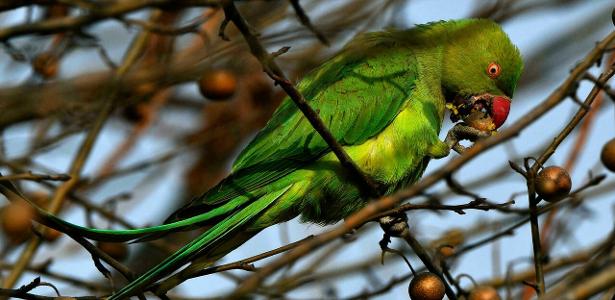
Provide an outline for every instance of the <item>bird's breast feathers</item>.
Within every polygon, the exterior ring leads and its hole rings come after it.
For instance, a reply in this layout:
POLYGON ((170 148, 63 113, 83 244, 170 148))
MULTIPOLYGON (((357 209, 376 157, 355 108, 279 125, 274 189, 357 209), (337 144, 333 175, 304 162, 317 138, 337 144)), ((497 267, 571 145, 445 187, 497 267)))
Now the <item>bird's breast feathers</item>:
MULTIPOLYGON (((345 147, 350 156, 362 170, 377 180, 384 183, 395 183, 416 172, 422 172, 422 163, 428 148, 437 136, 433 128, 429 127, 424 115, 420 114, 411 107, 407 107, 399 113, 396 117, 383 131, 359 145, 345 147)), ((324 159, 337 159, 331 156, 324 159)))

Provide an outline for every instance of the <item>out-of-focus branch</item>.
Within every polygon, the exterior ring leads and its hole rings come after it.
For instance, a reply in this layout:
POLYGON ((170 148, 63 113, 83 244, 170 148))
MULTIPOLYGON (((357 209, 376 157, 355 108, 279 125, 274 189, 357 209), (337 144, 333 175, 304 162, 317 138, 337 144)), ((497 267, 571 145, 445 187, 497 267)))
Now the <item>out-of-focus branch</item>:
MULTIPOLYGON (((87 116, 95 113, 94 105, 102 100, 97 93, 101 86, 108 86, 114 78, 113 72, 102 71, 83 74, 71 78, 54 80, 34 87, 28 84, 12 87, 1 87, 0 95, 0 129, 17 123, 39 118, 62 118, 65 113, 79 114, 87 116)), ((120 108, 135 104, 140 100, 133 96, 134 86, 153 84, 162 89, 170 86, 197 80, 210 68, 213 62, 219 63, 240 52, 244 41, 234 40, 223 45, 213 45, 204 51, 200 43, 197 51, 189 49, 175 56, 170 63, 141 69, 136 68, 126 75, 120 84, 120 93, 125 99, 116 105, 120 108)), ((342 20, 325 22, 319 26, 322 32, 326 32, 331 36, 340 36, 349 31, 338 29, 345 26, 349 28, 364 27, 361 23, 374 19, 372 14, 384 12, 380 10, 369 10, 362 13, 360 9, 358 13, 353 14, 342 20)), ((260 39, 272 43, 283 43, 291 40, 295 41, 312 36, 300 28, 291 28, 282 31, 264 35, 260 39)), ((332 12, 325 20, 333 19, 344 10, 340 9, 332 12)), ((381 10, 390 5, 392 1, 388 0, 381 10)), ((276 19, 276 16, 267 15, 267 20, 276 19)), ((361 0, 358 5, 365 4, 370 1, 361 0)))
POLYGON ((57 2, 56 0, 10 0, 8 1, 4 1, 0 3, 0 11, 5 11, 14 9, 19 8, 23 6, 34 5, 38 4, 39 5, 51 5, 57 2))
POLYGON ((579 2, 581 0, 543 0, 527 1, 505 0, 497 0, 491 5, 482 5, 474 12, 470 15, 477 18, 491 18, 499 22, 503 22, 527 12, 534 12, 545 9, 561 7, 574 4, 575 2, 579 2))
POLYGON ((207 20, 204 18, 199 18, 195 21, 187 25, 179 27, 171 27, 136 19, 123 18, 121 21, 129 25, 133 25, 140 26, 144 30, 154 33, 164 35, 179 35, 189 33, 198 33, 200 26, 207 20))
POLYGON ((347 297, 341 299, 348 300, 357 300, 370 299, 373 297, 385 294, 398 285, 406 281, 414 275, 411 272, 402 276, 396 277, 391 278, 386 284, 379 288, 375 290, 371 291, 365 291, 354 296, 347 297))
POLYGON ((607 238, 592 253, 592 258, 583 265, 568 272, 558 284, 552 288, 544 298, 547 299, 587 299, 596 294, 612 286, 615 281, 615 264, 613 258, 613 250, 615 247, 615 230, 611 230, 607 238))
POLYGON ((312 32, 313 32, 316 37, 317 37, 319 41, 328 46, 329 42, 325 36, 319 31, 315 28, 314 27, 309 18, 299 3, 299 0, 290 0, 290 2, 298 17, 301 23, 312 32))
POLYGON ((26 173, 21 174, 16 174, 10 175, 0 176, 0 181, 26 180, 35 181, 65 181, 70 180, 70 176, 65 174, 51 175, 44 174, 26 173))
POLYGON ((8 289, 0 288, 0 297, 7 297, 20 299, 33 300, 64 300, 68 299, 83 300, 103 300, 104 298, 97 297, 93 296, 80 296, 76 297, 56 296, 43 296, 34 294, 27 292, 25 292, 20 289, 8 289))
MULTIPOLYGON (((593 250, 596 248, 591 248, 587 250, 583 250, 565 257, 555 258, 544 266, 544 271, 549 272, 556 271, 570 266, 575 264, 579 264, 587 261, 594 254, 593 250)), ((520 283, 524 281, 534 280, 535 276, 535 271, 533 267, 532 268, 512 274, 509 278, 499 277, 480 282, 483 285, 498 287, 520 283)))
MULTIPOLYGON (((77 155, 74 159, 69 174, 71 178, 58 188, 52 199, 48 208, 49 212, 53 214, 57 213, 61 207, 65 197, 76 184, 80 175, 81 170, 87 159, 95 141, 106 119, 112 110, 112 101, 108 101, 102 109, 97 121, 82 145, 77 155)), ((2 285, 6 288, 12 287, 20 277, 41 244, 42 240, 39 236, 34 236, 23 251, 14 268, 2 285)), ((48 230, 46 227, 39 227, 41 232, 48 230)))
MULTIPOLYGON (((108 95, 105 96, 106 101, 103 102, 97 117, 92 127, 85 138, 71 164, 69 172, 70 179, 58 187, 53 196, 47 209, 52 214, 58 214, 66 197, 80 181, 81 172, 107 119, 114 109, 114 104, 116 100, 118 89, 116 85, 113 85, 108 95)), ((10 288, 17 282, 37 251, 43 240, 37 235, 32 238, 19 257, 14 268, 4 282, 2 283, 4 288, 10 288)), ((127 51, 122 65, 116 71, 116 81, 120 81, 125 74, 141 55, 144 48, 149 37, 149 33, 143 32, 135 37, 131 46, 127 51)), ((84 240, 76 240, 87 248, 92 248, 93 246, 84 240)), ((40 225, 38 231, 44 234, 49 228, 40 225)), ((110 257, 103 254, 102 256, 110 258, 110 257)), ((76 237, 69 234, 72 238, 76 237)), ((122 273, 126 274, 126 270, 122 273)))
MULTIPOLYGON (((144 8, 169 6, 178 7, 205 6, 218 6, 220 1, 212 0, 144 0, 140 1, 116 1, 109 4, 92 4, 88 13, 76 16, 69 16, 25 24, 21 24, 3 28, 0 28, 0 41, 4 41, 18 36, 30 34, 47 34, 73 30, 80 30, 85 26, 110 18, 115 18, 144 8)), ((0 6, 0 10, 4 9, 0 6)))
POLYGON ((580 278, 572 288, 568 288, 561 290, 555 290, 544 295, 543 299, 589 299, 593 296, 615 285, 615 264, 611 263, 611 265, 599 271, 598 273, 588 277, 580 278))
MULTIPOLYGON (((195 272, 190 274, 181 274, 182 278, 184 281, 189 279, 230 270, 237 269, 249 271, 255 271, 256 269, 253 263, 264 259, 287 251, 299 245, 303 242, 312 238, 312 235, 300 240, 277 248, 251 257, 234 262, 217 266, 209 267, 195 272)), ((161 283, 157 284, 157 286, 164 286, 166 281, 162 281, 161 283)), ((165 289, 169 289, 166 286, 165 289)))
MULTIPOLYGON (((35 272, 50 278, 55 279, 69 283, 79 287, 82 287, 94 291, 108 291, 108 287, 94 282, 90 282, 75 278, 59 273, 54 272, 49 270, 50 261, 41 265, 37 266, 28 267, 27 271, 31 272, 35 272)), ((9 270, 13 269, 13 265, 7 264, 0 262, 0 269, 9 270)))

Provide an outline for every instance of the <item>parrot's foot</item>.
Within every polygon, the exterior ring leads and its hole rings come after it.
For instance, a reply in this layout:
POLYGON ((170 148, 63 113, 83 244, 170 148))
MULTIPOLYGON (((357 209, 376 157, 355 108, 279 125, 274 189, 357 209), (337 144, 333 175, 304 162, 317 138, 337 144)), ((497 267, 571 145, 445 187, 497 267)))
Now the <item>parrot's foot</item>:
POLYGON ((454 126, 448 133, 445 142, 449 147, 458 153, 461 154, 467 150, 467 148, 458 143, 462 140, 468 140, 474 142, 479 139, 489 137, 491 134, 488 132, 482 131, 466 125, 459 123, 454 126))
POLYGON ((395 215, 380 217, 379 222, 381 227, 386 234, 393 237, 398 237, 402 236, 403 232, 408 229, 407 218, 406 213, 403 213, 395 215))
POLYGON ((382 251, 381 256, 381 263, 384 264, 385 253, 390 252, 398 255, 404 259, 414 274, 414 270, 407 259, 401 251, 387 247, 391 241, 391 237, 402 237, 409 229, 407 221, 407 217, 405 213, 401 213, 399 214, 381 217, 379 220, 380 225, 384 232, 383 237, 379 243, 382 251))

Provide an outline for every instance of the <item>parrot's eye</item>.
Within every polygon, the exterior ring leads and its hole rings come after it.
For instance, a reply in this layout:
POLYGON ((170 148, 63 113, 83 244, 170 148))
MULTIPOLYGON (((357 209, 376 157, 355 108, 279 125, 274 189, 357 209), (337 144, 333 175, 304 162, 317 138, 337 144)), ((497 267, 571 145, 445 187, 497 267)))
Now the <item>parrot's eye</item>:
POLYGON ((500 65, 494 62, 493 62, 489 64, 486 70, 489 77, 493 79, 497 78, 500 74, 501 73, 501 69, 500 65))

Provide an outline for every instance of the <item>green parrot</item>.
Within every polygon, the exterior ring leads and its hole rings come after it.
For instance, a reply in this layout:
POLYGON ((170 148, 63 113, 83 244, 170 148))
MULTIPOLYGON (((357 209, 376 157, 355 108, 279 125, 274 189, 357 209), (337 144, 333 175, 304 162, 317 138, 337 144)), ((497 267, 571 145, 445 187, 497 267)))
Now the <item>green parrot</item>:
MULTIPOLYGON (((390 194, 415 182, 421 177, 429 161, 447 156, 451 149, 462 151, 459 140, 488 136, 504 123, 510 108, 510 102, 523 67, 519 51, 497 23, 483 19, 432 22, 406 30, 389 30, 358 35, 337 54, 302 79, 297 86, 334 136, 357 165, 381 187, 384 194, 390 194), (451 110, 451 120, 462 120, 452 128, 444 141, 438 139, 447 107, 451 110)), ((206 229, 202 234, 150 270, 109 297, 110 300, 130 298, 193 261, 192 269, 211 264, 267 227, 301 216, 301 220, 325 225, 338 222, 364 206, 368 200, 324 141, 290 99, 285 99, 267 124, 241 153, 234 163, 231 174, 210 190, 172 214, 163 225, 131 230, 106 230, 81 227, 47 214, 41 222, 54 228, 58 222, 90 239, 120 242, 125 241, 151 239, 170 232, 200 228, 206 229)), ((176 280, 167 289, 181 283, 184 270, 168 278, 176 280)))

